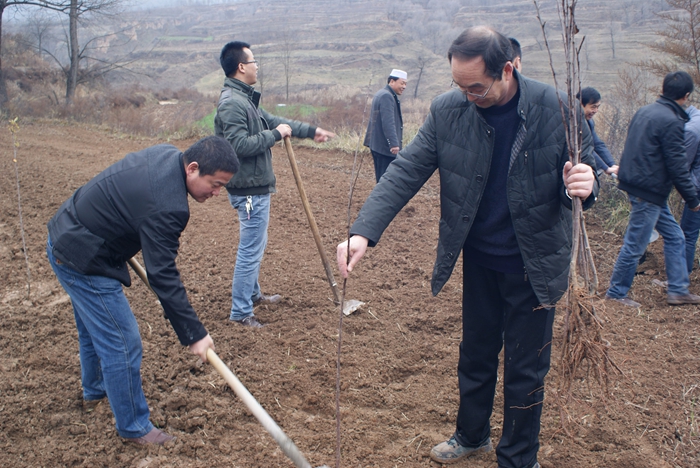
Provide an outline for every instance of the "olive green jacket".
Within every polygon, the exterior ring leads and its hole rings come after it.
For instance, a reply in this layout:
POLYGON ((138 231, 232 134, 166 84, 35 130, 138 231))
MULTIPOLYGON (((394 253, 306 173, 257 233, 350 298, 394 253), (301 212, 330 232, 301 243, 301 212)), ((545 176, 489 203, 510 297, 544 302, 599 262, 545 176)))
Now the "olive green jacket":
MULTIPOLYGON (((432 278, 432 291, 435 296, 448 280, 469 233, 488 179, 494 143, 494 132, 472 103, 457 89, 438 96, 432 103, 429 115, 416 136, 400 153, 367 199, 351 229, 351 234, 365 236, 373 247, 394 217, 437 169, 440 175, 440 196, 441 214, 437 252, 432 278)), ((569 158, 560 106, 554 88, 516 73, 521 91, 517 109, 521 121, 511 153, 507 185, 507 198, 516 237, 531 285, 542 305, 554 305, 567 289, 572 243, 572 224, 571 201, 566 194, 562 176, 563 166, 569 158)), ((582 161, 595 169, 591 132, 581 113, 583 140, 582 161)), ((597 197, 598 183, 584 204, 584 208, 591 206, 597 197)))
POLYGON ((276 179, 273 170, 271 149, 277 141, 281 140, 281 135, 275 128, 282 123, 290 125, 293 136, 301 138, 313 138, 317 127, 304 123, 275 116, 258 107, 260 95, 253 87, 233 78, 226 78, 219 98, 215 120, 215 135, 226 138, 232 145, 240 161, 240 169, 226 186, 228 192, 233 195, 257 195, 275 192, 276 179))

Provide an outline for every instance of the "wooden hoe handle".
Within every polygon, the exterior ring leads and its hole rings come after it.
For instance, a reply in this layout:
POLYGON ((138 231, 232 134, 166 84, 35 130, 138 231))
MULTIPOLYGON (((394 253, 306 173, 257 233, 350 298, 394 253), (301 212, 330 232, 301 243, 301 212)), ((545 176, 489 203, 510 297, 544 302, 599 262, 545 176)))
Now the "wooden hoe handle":
MULTIPOLYGON (((215 368, 228 384, 235 393, 274 439, 283 451, 293 462, 297 468, 311 468, 311 466, 293 442, 274 421, 264 409, 250 393, 240 381, 211 348, 209 348, 206 355, 209 363, 215 368)), ((128 262, 142 280, 155 294, 148 281, 145 269, 141 266, 135 258, 130 258, 128 262)))

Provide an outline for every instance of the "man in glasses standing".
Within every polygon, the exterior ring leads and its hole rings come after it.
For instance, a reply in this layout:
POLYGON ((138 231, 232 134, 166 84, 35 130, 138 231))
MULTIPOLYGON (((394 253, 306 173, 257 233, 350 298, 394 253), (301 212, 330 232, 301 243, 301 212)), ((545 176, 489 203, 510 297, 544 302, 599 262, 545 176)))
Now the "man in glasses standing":
POLYGON ((257 81, 258 66, 248 43, 236 41, 227 43, 221 51, 220 62, 226 76, 217 106, 215 121, 215 132, 229 141, 235 150, 240 161, 240 170, 226 186, 230 203, 238 213, 240 237, 232 283, 232 307, 229 319, 244 326, 259 328, 264 326, 254 317, 254 305, 279 303, 281 295, 263 295, 258 280, 262 260, 267 241, 271 194, 275 192, 276 179, 272 167, 272 146, 285 137, 313 138, 317 142, 325 142, 336 134, 308 124, 275 116, 258 107, 261 94, 252 87, 257 81))
POLYGON ((399 97, 407 86, 407 74, 404 70, 393 69, 387 81, 387 85, 376 93, 372 101, 372 108, 365 138, 364 145, 370 148, 373 158, 377 183, 402 147, 403 123, 399 97))
POLYGON ((440 173, 441 215, 437 255, 432 280, 432 292, 437 295, 451 274, 459 255, 463 251, 463 274, 462 337, 458 368, 460 401, 455 434, 432 449, 430 458, 445 465, 477 453, 492 450, 490 420, 496 387, 499 351, 504 348, 504 390, 503 429, 496 453, 500 468, 539 468, 537 457, 545 375, 549 371, 554 305, 566 291, 571 251, 572 197, 581 197, 585 209, 594 203, 597 190, 589 126, 584 125, 582 163, 574 166, 569 160, 564 127, 555 88, 520 75, 514 68, 512 47, 508 38, 487 27, 476 27, 465 30, 452 44, 447 54, 456 88, 436 98, 418 135, 396 158, 365 203, 352 227, 347 265, 348 242, 338 245, 338 261, 341 274, 346 278, 369 247, 376 245, 386 226, 437 169, 440 173))

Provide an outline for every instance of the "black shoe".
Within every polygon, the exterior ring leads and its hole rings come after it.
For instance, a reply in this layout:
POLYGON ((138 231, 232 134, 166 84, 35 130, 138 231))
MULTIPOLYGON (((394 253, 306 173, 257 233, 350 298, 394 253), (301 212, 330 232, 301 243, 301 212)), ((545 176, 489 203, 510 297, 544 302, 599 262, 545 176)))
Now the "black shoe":
POLYGON ((253 306, 273 304, 277 304, 282 300, 282 296, 278 294, 268 295, 261 294, 258 298, 253 301, 253 306))
POLYGON ((240 320, 233 320, 236 322, 244 326, 254 328, 262 328, 264 325, 258 321, 255 317, 256 316, 250 316, 240 320))

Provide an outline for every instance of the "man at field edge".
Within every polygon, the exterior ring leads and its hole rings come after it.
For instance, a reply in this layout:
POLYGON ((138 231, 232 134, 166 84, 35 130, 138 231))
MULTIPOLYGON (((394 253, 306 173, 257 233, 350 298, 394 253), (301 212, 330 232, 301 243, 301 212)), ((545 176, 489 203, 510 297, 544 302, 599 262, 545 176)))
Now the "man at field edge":
POLYGON ((387 85, 376 93, 373 98, 371 111, 365 138, 364 145, 370 148, 373 157, 376 181, 378 182, 388 167, 395 158, 402 146, 403 130, 403 123, 399 97, 407 87, 407 72, 393 68, 387 80, 387 85))

